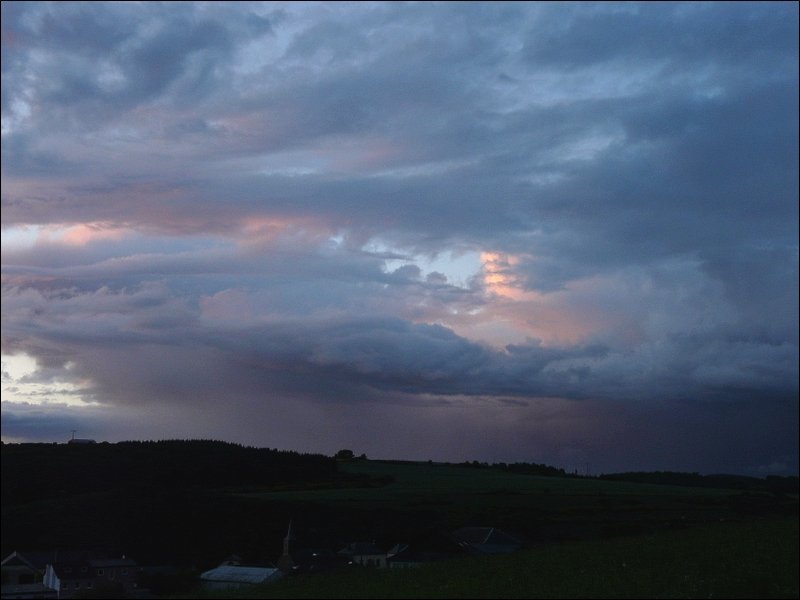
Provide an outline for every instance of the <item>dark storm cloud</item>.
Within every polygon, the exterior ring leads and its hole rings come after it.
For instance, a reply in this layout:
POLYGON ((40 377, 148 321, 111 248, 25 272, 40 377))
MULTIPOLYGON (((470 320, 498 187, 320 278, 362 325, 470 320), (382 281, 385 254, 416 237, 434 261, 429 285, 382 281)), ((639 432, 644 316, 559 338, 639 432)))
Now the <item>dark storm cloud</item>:
MULTIPOLYGON (((617 406, 619 428, 637 449, 646 443, 632 432, 681 425, 655 416, 675 409, 687 422, 710 423, 716 409, 726 414, 711 453, 733 443, 747 419, 759 423, 734 468, 743 471, 774 463, 797 469, 796 438, 780 435, 778 447, 760 452, 756 446, 795 409, 797 400, 798 6, 784 3, 630 4, 465 3, 348 5, 3 3, 3 351, 36 357, 39 381, 80 382, 87 398, 113 406, 190 407, 213 412, 224 397, 244 413, 265 415, 278 403, 295 428, 302 410, 342 409, 341 432, 359 422, 352 404, 366 405, 377 424, 400 418, 402 406, 430 406, 431 423, 470 404, 511 407, 527 418, 505 423, 500 412, 487 408, 499 435, 543 434, 534 421, 560 402, 579 401, 563 409, 595 450, 604 442, 584 427, 617 406), (474 260, 470 272, 456 273, 434 262, 449 255, 474 260)), ((700 449, 703 425, 680 434, 700 449)), ((539 453, 572 436, 566 426, 539 453)), ((407 428, 432 428, 405 412, 407 428)), ((228 432, 247 426, 233 417, 228 432)))

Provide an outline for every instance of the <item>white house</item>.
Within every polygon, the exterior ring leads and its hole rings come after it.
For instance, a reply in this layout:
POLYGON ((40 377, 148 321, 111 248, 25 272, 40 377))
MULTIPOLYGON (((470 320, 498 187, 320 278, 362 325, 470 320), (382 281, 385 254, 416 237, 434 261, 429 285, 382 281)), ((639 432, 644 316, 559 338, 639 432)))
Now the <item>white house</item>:
POLYGON ((42 582, 44 573, 34 564, 19 552, 14 552, 2 561, 0 569, 2 573, 2 586, 0 592, 1 600, 12 599, 57 598, 56 590, 46 586, 42 582))

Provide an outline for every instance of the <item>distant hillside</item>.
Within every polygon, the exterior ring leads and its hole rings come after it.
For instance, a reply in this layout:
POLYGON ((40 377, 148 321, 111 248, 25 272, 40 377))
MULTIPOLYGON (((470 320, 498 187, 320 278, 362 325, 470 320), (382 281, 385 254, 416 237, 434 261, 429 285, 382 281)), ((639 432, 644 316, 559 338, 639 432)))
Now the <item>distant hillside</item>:
POLYGON ((767 476, 765 479, 744 476, 723 474, 703 475, 696 473, 687 473, 662 471, 654 472, 629 472, 601 475, 600 479, 615 481, 685 486, 694 487, 719 488, 754 491, 763 491, 775 493, 797 493, 800 486, 800 480, 796 477, 767 476))
POLYGON ((271 486, 282 483, 309 482, 333 477, 336 473, 336 463, 331 457, 251 447, 211 440, 171 440, 167 441, 136 441, 79 445, 65 444, 2 444, 2 505, 22 503, 43 497, 63 497, 97 491, 143 488, 155 486, 171 488, 250 486, 271 486))

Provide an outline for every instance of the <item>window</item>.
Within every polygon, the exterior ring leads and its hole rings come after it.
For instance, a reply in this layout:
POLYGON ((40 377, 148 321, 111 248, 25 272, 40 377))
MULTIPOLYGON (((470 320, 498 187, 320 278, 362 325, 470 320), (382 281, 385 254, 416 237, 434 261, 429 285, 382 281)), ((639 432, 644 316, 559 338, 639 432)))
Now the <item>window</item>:
POLYGON ((80 582, 76 582, 75 585, 75 589, 80 589, 80 582))
POLYGON ((91 581, 87 582, 87 588, 91 589, 92 587, 93 589, 93 583, 94 582, 91 581))
POLYGON ((127 568, 123 568, 121 571, 122 576, 123 575, 127 575, 128 574, 128 570, 127 568))
POLYGON ((103 576, 104 574, 104 569, 97 569, 97 575, 99 576, 103 576))

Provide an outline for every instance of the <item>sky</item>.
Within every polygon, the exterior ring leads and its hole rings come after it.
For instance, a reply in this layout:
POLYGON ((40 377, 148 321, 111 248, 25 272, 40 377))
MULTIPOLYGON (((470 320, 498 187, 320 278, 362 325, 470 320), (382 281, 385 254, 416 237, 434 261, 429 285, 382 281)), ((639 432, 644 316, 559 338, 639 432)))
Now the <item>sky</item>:
POLYGON ((331 455, 344 447, 371 457, 451 461, 534 462, 593 473, 638 470, 794 475, 798 473, 798 5, 794 3, 142 3, 2 2, 2 439, 7 442, 68 440, 72 434, 99 440, 205 438, 331 455))

